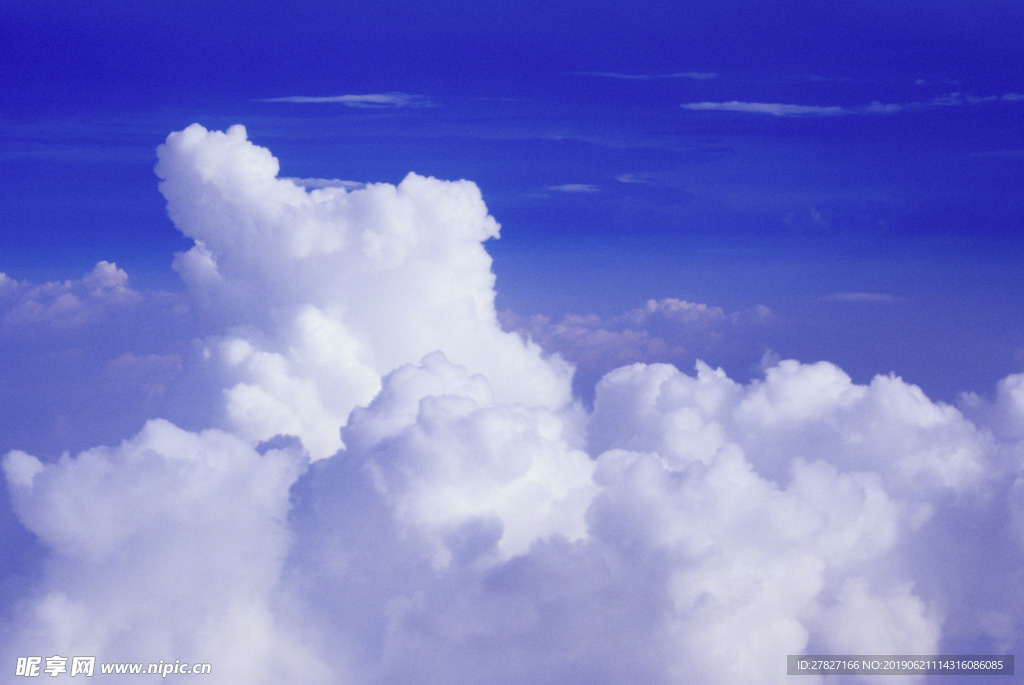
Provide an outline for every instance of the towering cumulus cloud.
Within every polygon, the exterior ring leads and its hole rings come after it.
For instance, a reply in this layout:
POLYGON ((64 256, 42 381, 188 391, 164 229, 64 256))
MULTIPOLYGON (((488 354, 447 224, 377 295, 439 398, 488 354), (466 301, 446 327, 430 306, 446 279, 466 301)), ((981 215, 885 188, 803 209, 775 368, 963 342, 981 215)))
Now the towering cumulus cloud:
POLYGON ((243 126, 216 133, 195 125, 171 135, 158 151, 157 171, 172 220, 196 245, 175 260, 175 266, 208 322, 224 331, 208 341, 208 350, 231 383, 225 390, 224 422, 239 434, 257 441, 281 432, 299 435, 315 458, 327 457, 340 447, 339 427, 352 409, 370 401, 381 388, 381 378, 390 371, 439 349, 453 362, 485 375, 499 400, 559 408, 569 401, 569 367, 541 359, 539 348, 499 329, 494 308, 494 277, 482 242, 498 235, 499 225, 489 216, 476 186, 468 181, 446 182, 410 174, 397 186, 376 183, 352 192, 336 186, 307 191, 290 180, 278 178, 278 163, 268 150, 249 143, 243 126))
MULTIPOLYGON (((157 175, 173 221, 195 244, 173 262, 187 287, 195 353, 167 383, 167 415, 203 418, 193 431, 156 416, 124 441, 50 459, 13 448, 2 461, 7 488, 2 529, 17 545, 3 571, 0 668, 11 669, 24 656, 95 656, 98 663, 209 662, 212 682, 229 684, 537 683, 786 683, 786 654, 1012 653, 1024 647, 1024 431, 1024 380, 1007 377, 992 400, 968 395, 960 408, 939 404, 893 375, 859 386, 834 364, 781 361, 745 385, 698 361, 693 374, 667 364, 635 364, 610 371, 597 383, 590 412, 571 396, 572 367, 518 334, 501 330, 494 308, 494 279, 483 243, 499 233, 474 184, 409 175, 400 184, 308 189, 282 177, 270 152, 249 142, 242 126, 215 133, 196 125, 171 135, 158 151, 157 175)), ((50 328, 57 303, 30 307, 41 291, 0 276, 4 320, 50 328)), ((82 282, 126 311, 147 296, 128 290, 126 273, 103 262, 82 282)), ((198 676, 121 676, 96 673, 93 682, 193 682, 198 676)), ((697 336, 678 315, 667 337, 697 336)), ((699 306, 674 300, 648 305, 654 310, 699 306)))

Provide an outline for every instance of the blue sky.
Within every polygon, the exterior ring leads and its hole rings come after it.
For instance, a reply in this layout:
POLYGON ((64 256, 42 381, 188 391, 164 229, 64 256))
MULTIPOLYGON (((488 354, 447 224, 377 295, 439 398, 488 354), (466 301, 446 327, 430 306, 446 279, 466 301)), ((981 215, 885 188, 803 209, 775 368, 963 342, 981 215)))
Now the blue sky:
MULTIPOLYGON (((287 6, 263 3, 83 4, 4 2, 0 16, 8 36, 0 53, 5 85, 2 184, 6 219, 2 269, 20 277, 64 278, 106 258, 125 267, 139 283, 175 288, 168 255, 186 245, 169 225, 151 176, 152 150, 168 131, 197 121, 213 128, 245 122, 253 139, 275 150, 287 175, 395 182, 407 172, 475 180, 505 232, 491 248, 499 278, 499 306, 521 314, 616 313, 652 298, 677 297, 739 310, 763 303, 781 318, 769 346, 781 356, 835 360, 861 380, 894 370, 947 400, 964 390, 989 391, 994 380, 1022 366, 1021 236, 1024 139, 1020 34, 1024 13, 1017 2, 983 2, 967 11, 952 3, 715 3, 603 3, 582 5, 451 3, 436 7, 405 2, 287 6), (398 94, 378 102, 267 102, 291 96, 322 97, 398 94), (886 295, 862 301, 834 298, 852 292, 886 295)), ((752 360, 714 359, 742 375, 752 360)))
POLYGON ((220 682, 610 682, 773 682, 785 653, 1011 653, 1024 647, 1024 461, 1024 6, 1019 2, 490 2, 82 2, 0 0, 0 465, 0 672, 15 657, 81 647, 108 659, 213 661, 220 682), (750 635, 740 659, 711 637, 750 635))

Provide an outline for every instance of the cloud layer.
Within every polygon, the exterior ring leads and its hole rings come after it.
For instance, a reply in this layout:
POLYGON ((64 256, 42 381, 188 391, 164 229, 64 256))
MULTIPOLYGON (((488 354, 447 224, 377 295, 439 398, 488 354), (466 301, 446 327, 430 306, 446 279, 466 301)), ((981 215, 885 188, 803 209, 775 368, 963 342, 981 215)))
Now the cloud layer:
MULTIPOLYGON (((237 126, 220 133, 196 125, 170 135, 158 152, 157 171, 172 221, 195 245, 174 260, 190 301, 163 308, 166 317, 186 316, 191 341, 158 409, 181 422, 154 417, 124 439, 57 458, 12 448, 2 460, 8 494, 0 521, 19 548, 5 550, 0 664, 12 668, 17 656, 94 655, 101 661, 209 661, 218 683, 784 682, 787 653, 1011 653, 1024 647, 1020 588, 1024 552, 1024 376, 1005 378, 994 397, 966 396, 960 408, 933 402, 916 387, 889 375, 859 386, 832 363, 773 362, 759 379, 741 384, 712 366, 631 363, 663 349, 672 362, 699 356, 723 339, 767 324, 767 310, 736 314, 681 300, 658 300, 613 318, 567 317, 561 322, 506 316, 503 331, 494 308, 494 276, 483 243, 499 233, 475 185, 409 175, 399 185, 301 184, 278 176, 278 161, 237 126), (590 411, 571 394, 572 368, 556 351, 599 379, 590 411)), ((151 296, 131 290, 125 272, 105 262, 80 281, 35 286, 0 277, 3 326, 54 341, 59 328, 108 318, 107 307, 139 313, 151 296)))
POLYGON ((669 362, 680 368, 692 368, 698 359, 713 360, 718 364, 746 369, 758 366, 765 353, 764 339, 774 320, 770 309, 762 305, 745 311, 726 313, 722 308, 673 298, 650 300, 644 305, 611 317, 570 314, 556 320, 540 315, 525 317, 507 311, 500 315, 506 329, 518 332, 547 350, 556 352, 577 366, 574 386, 580 395, 590 400, 598 380, 608 372, 622 365, 640 362, 669 362))
POLYGON ((141 292, 132 287, 127 273, 112 263, 102 261, 81 278, 37 284, 16 280, 0 272, 0 353, 4 412, 0 412, 0 429, 5 449, 15 446, 57 456, 67 449, 81 449, 103 441, 113 441, 140 427, 153 413, 166 411, 167 396, 179 376, 189 347, 191 313, 188 302, 180 296, 159 292, 141 292))

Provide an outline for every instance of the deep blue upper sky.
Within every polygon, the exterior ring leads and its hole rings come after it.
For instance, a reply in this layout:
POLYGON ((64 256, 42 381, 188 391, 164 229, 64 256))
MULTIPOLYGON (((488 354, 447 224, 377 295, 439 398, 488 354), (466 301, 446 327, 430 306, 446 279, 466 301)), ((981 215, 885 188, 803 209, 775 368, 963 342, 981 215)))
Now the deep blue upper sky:
POLYGON ((153 173, 154 149, 169 132, 197 121, 211 128, 244 123, 252 139, 278 155, 284 175, 397 182, 408 172, 476 180, 504 232, 490 248, 498 275, 499 306, 524 314, 617 313, 651 298, 678 297, 736 310, 767 304, 781 319, 770 346, 782 356, 836 361, 859 381, 892 370, 943 399, 967 389, 987 391, 996 378, 1024 368, 1024 8, 1019 1, 913 2, 408 2, 40 2, 0 2, 0 272, 37 280, 78 277, 100 259, 117 261, 140 287, 177 287, 169 259, 186 245, 168 221, 153 173), (394 94, 389 106, 354 107, 365 102, 266 102, 272 98, 394 94), (867 292, 878 298, 836 297, 867 292))
MULTIPOLYGON (((514 96, 562 93, 564 86, 555 78, 561 71, 586 70, 646 74, 686 71, 715 72, 746 79, 776 79, 794 76, 883 81, 890 87, 905 79, 951 79, 977 89, 1000 89, 1020 73, 1022 10, 1019 2, 984 0, 968 5, 950 1, 760 2, 734 0, 714 3, 593 1, 509 3, 483 0, 437 3, 385 0, 339 3, 202 2, 196 1, 126 3, 107 0, 88 2, 3 2, 5 82, 23 100, 43 106, 59 101, 80 104, 115 98, 122 103, 182 104, 181 98, 263 97, 265 90, 299 89, 308 94, 334 95, 338 87, 355 92, 380 88, 490 95, 497 89, 514 96)), ((762 91, 783 94, 781 83, 762 85, 762 91)))

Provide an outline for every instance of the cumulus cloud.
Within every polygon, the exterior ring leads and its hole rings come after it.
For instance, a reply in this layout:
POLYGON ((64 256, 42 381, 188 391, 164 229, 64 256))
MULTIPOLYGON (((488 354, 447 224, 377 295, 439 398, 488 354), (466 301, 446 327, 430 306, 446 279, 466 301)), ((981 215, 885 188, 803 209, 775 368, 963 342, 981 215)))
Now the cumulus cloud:
MULTIPOLYGON (((743 382, 708 364, 639 363, 660 352, 678 358, 712 350, 721 338, 771 323, 767 309, 736 313, 679 299, 654 300, 616 317, 506 318, 504 331, 494 310, 494 279, 483 243, 499 233, 475 185, 410 175, 397 185, 307 187, 278 176, 277 161, 238 127, 215 133, 196 125, 167 137, 156 168, 172 220, 195 244, 174 262, 188 289, 194 344, 188 358, 129 348, 112 357, 105 373, 134 379, 137 368, 164 369, 170 415, 205 392, 214 413, 192 415, 193 427, 154 417, 124 439, 54 457, 13 448, 1 459, 7 494, 0 502, 0 527, 20 548, 4 551, 0 663, 12 665, 19 656, 96 655, 100 661, 209 662, 222 683, 679 682, 784 683, 787 653, 1011 653, 1024 647, 1020 587, 1024 579, 1024 381, 1012 375, 988 398, 966 395, 958 407, 937 402, 894 375, 858 384, 833 364, 768 359, 762 377, 743 382), (594 347, 603 364, 622 356, 597 382, 591 410, 569 393, 572 367, 551 349, 580 360, 594 347)), ((121 302, 128 276, 107 264, 80 281, 43 291, 0 277, 0 297, 39 302, 43 315, 14 320, 25 329, 53 330, 47 307, 68 290, 84 301, 121 302)))
POLYGON ((520 316, 512 312, 503 312, 501 318, 506 328, 518 332, 541 345, 544 349, 556 352, 576 365, 575 387, 580 395, 589 396, 600 377, 618 366, 638 362, 667 362, 688 369, 700 358, 738 367, 752 367, 764 353, 764 337, 775 320, 770 309, 762 305, 748 310, 728 313, 719 307, 672 298, 664 298, 610 317, 570 314, 556 320, 542 315, 520 316))
POLYGON ((20 329, 36 329, 45 327, 51 331, 77 329, 101 317, 106 309, 136 305, 141 299, 140 294, 128 286, 128 274, 113 263, 100 260, 92 270, 81 279, 35 285, 27 282, 20 282, 0 272, 0 328, 10 334, 15 334, 20 329))
POLYGON ((14 509, 24 526, 50 549, 45 574, 34 583, 14 614, 18 630, 8 635, 4 645, 5 664, 13 664, 15 657, 35 654, 96 656, 99 661, 182 661, 218 663, 217 682, 234 683, 300 680, 316 673, 316 663, 295 637, 274 627, 272 594, 287 548, 288 489, 305 467, 306 456, 293 449, 267 449, 261 454, 235 436, 215 430, 189 433, 161 419, 149 422, 139 434, 115 447, 91 449, 48 465, 21 451, 10 452, 2 463, 14 509))
POLYGON ((256 441, 284 432, 300 436, 316 458, 326 457, 342 446, 338 430, 354 407, 368 403, 380 389, 383 375, 439 349, 453 362, 486 375, 501 401, 528 401, 555 408, 570 402, 569 366, 544 359, 538 347, 500 329, 494 307, 494 277, 483 241, 498 237, 499 225, 488 213, 476 185, 467 181, 448 182, 410 174, 397 186, 377 183, 353 190, 337 185, 309 190, 278 176, 278 162, 268 151, 249 142, 242 126, 214 133, 195 125, 172 135, 158 151, 157 171, 172 220, 196 246, 176 257, 174 265, 197 302, 197 314, 230 331, 208 338, 205 354, 233 381, 224 392, 223 424, 256 441))
MULTIPOLYGON (((477 431, 488 398, 485 384, 436 358, 396 372, 394 382, 347 430, 373 434, 369 441, 347 435, 344 457, 321 462, 301 481, 296 509, 297 550, 290 572, 306 581, 315 623, 347 645, 346 659, 367 683, 458 680, 611 683, 639 677, 645 682, 784 682, 786 653, 932 653, 952 647, 942 637, 968 622, 993 641, 1007 639, 1015 610, 986 597, 946 594, 995 559, 983 553, 958 564, 944 562, 938 587, 929 545, 941 547, 951 519, 964 514, 963 499, 995 495, 1007 476, 993 455, 991 437, 950 407, 933 403, 915 387, 887 376, 860 387, 833 365, 780 362, 761 381, 743 385, 703 364, 692 377, 669 365, 631 365, 610 373, 601 381, 587 431, 588 462, 573 460, 563 443, 544 492, 512 508, 522 544, 501 548, 510 521, 501 510, 537 461, 552 453, 552 444, 524 448, 522 414, 490 412, 488 429, 477 431), (540 517, 555 503, 573 501, 553 528, 540 517), (373 540, 353 520, 374 521, 373 540), (424 391, 442 393, 454 392, 414 403, 424 391), (586 528, 572 525, 582 506, 586 528), (437 453, 438 440, 451 441, 448 452, 437 453)), ((996 567, 1018 580, 1019 545, 996 567)), ((1013 529, 1005 515, 975 550, 1013 529)))
POLYGON ((961 404, 967 413, 991 428, 999 436, 1007 440, 1024 440, 1024 374, 1013 374, 1001 380, 997 385, 995 398, 991 400, 982 397, 975 393, 965 393, 961 399, 961 404))
POLYGON ((526 552, 533 541, 557 534, 579 540, 585 533, 583 514, 593 492, 591 461, 580 448, 578 432, 571 430, 571 422, 546 408, 498 403, 485 376, 470 376, 464 368, 450 364, 440 352, 425 357, 419 366, 402 366, 386 378, 381 393, 366 407, 355 410, 344 432, 348 457, 362 461, 377 490, 390 502, 400 522, 441 536, 449 549, 441 551, 440 563, 447 564, 449 556, 460 553, 464 526, 483 525, 494 532, 495 551, 505 557, 526 552))

